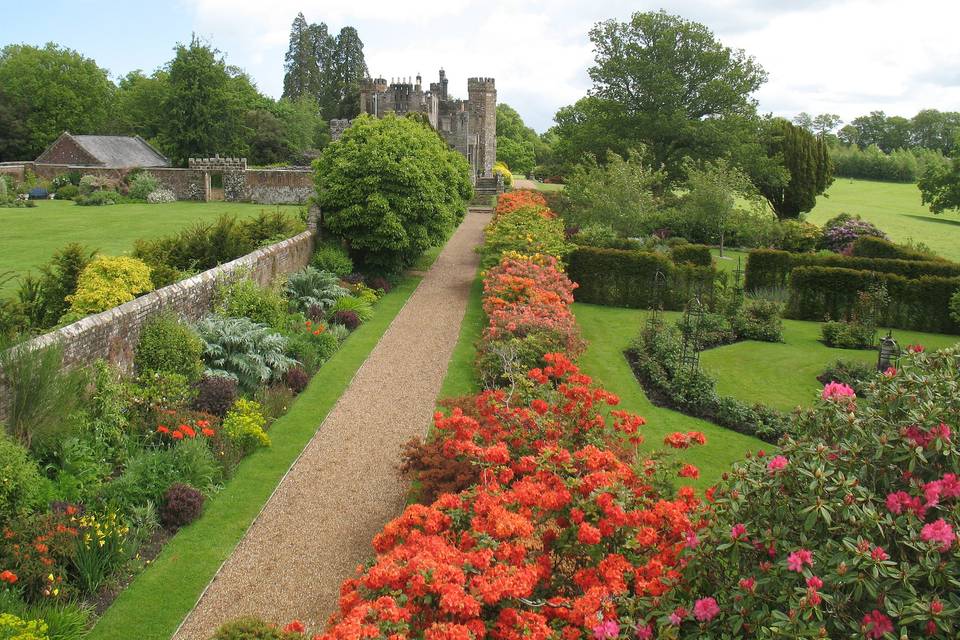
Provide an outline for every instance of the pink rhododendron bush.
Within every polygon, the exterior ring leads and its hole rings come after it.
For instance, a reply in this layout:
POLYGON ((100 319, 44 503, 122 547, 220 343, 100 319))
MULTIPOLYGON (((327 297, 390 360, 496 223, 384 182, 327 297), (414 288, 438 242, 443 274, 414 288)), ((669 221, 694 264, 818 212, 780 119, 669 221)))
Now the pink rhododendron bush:
POLYGON ((829 638, 956 638, 960 628, 960 549, 957 538, 960 516, 960 461, 957 444, 960 409, 960 350, 914 354, 871 383, 865 398, 857 398, 846 385, 828 385, 816 407, 800 418, 802 439, 786 441, 775 455, 758 453, 737 466, 709 493, 709 525, 698 532, 699 544, 681 560, 686 565, 674 588, 663 597, 646 599, 647 615, 656 625, 655 638, 735 638, 740 637, 829 638))

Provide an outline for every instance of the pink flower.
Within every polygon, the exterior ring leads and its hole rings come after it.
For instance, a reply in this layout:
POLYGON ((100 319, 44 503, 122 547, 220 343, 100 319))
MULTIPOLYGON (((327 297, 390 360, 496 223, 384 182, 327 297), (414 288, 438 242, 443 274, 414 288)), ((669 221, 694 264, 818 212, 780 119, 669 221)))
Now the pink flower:
POLYGON ((617 637, 620 632, 620 626, 615 620, 606 620, 593 628, 593 635, 596 640, 610 640, 617 637))
POLYGON ((906 351, 913 354, 925 352, 925 347, 921 344, 911 344, 906 347, 906 351))
POLYGON ((746 591, 752 592, 754 588, 755 584, 755 579, 751 577, 749 578, 739 579, 739 586, 746 591))
POLYGON ((804 565, 813 566, 813 559, 812 554, 809 550, 803 549, 798 549, 798 550, 789 554, 787 560, 788 569, 800 573, 802 573, 804 565))
POLYGON ((823 586, 823 582, 818 576, 812 576, 806 580, 807 586, 812 589, 819 589, 823 586))
POLYGON ((731 528, 730 535, 732 539, 736 540, 745 535, 747 531, 746 526, 742 523, 737 523, 731 528))
POLYGON ((824 388, 822 394, 822 398, 825 400, 834 400, 846 398, 856 398, 856 394, 851 387, 845 384, 834 381, 830 381, 824 388))
POLYGON ((926 542, 936 542, 940 543, 940 552, 949 550, 956 539, 956 535, 950 524, 949 524, 941 518, 924 526, 921 531, 921 539, 926 542))
POLYGON ((700 543, 699 539, 695 531, 689 531, 686 535, 686 542, 685 540, 686 547, 692 549, 697 547, 700 543))
POLYGON ((892 378, 896 376, 897 374, 897 370, 894 366, 889 366, 883 373, 884 376, 888 378, 892 378))
POLYGON ((653 627, 649 624, 645 624, 645 625, 638 627, 636 635, 639 640, 651 640, 653 637, 653 627))
POLYGON ((884 561, 889 559, 889 556, 882 547, 878 546, 873 548, 871 552, 871 558, 878 562, 884 561))
POLYGON ((883 637, 884 634, 893 631, 893 625, 891 620, 883 613, 876 609, 865 615, 862 621, 862 626, 868 638, 878 639, 883 637))
POLYGON ((769 472, 773 474, 785 468, 788 464, 788 459, 781 455, 777 455, 772 458, 768 463, 767 467, 769 472))
POLYGON ((697 620, 703 622, 709 621, 716 617, 719 613, 720 609, 716 601, 713 597, 708 597, 699 599, 695 602, 693 610, 697 620))
POLYGON ((680 625, 683 620, 688 614, 687 610, 683 607, 677 607, 668 617, 668 619, 672 625, 680 625))

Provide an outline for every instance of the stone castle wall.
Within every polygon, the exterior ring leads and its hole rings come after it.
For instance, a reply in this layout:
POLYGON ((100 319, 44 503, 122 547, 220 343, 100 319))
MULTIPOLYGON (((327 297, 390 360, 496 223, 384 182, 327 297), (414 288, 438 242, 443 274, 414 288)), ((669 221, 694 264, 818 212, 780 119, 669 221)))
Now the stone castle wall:
MULTIPOLYGON (((148 319, 161 311, 168 310, 189 321, 196 321, 211 310, 214 293, 218 283, 244 275, 261 285, 268 285, 276 276, 297 271, 309 265, 314 248, 316 229, 312 224, 310 229, 298 235, 182 281, 156 290, 117 307, 85 318, 27 342, 26 347, 40 347, 57 343, 64 345, 64 365, 89 364, 102 358, 126 373, 132 372, 134 351, 144 324, 148 319)), ((0 418, 4 417, 6 404, 5 391, 0 385, 0 418)))

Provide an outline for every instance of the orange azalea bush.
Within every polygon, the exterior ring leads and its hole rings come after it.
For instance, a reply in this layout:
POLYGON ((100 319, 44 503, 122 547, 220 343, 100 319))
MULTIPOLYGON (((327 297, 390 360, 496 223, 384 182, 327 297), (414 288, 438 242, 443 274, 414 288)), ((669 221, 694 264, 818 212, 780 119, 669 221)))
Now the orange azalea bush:
POLYGON ((547 203, 542 194, 537 191, 531 190, 515 190, 500 195, 497 200, 497 205, 494 212, 494 217, 498 217, 504 214, 511 213, 520 208, 531 206, 544 209, 544 216, 552 218, 557 216, 548 207, 547 203))
MULTIPOLYGON (((651 461, 632 463, 633 454, 618 453, 625 442, 639 443, 643 418, 615 410, 608 419, 602 409, 619 402, 615 396, 597 387, 562 354, 548 354, 548 366, 529 372, 537 397, 524 406, 510 406, 503 391, 487 391, 476 398, 478 418, 456 409, 448 416, 437 414, 436 425, 443 438, 445 455, 471 461, 481 469, 479 485, 460 493, 443 495, 431 505, 411 505, 375 538, 376 560, 343 586, 339 611, 321 640, 358 640, 365 637, 518 640, 522 638, 589 638, 631 627, 638 618, 636 598, 663 594, 677 577, 680 553, 696 535, 698 502, 690 488, 681 489, 676 496, 660 495, 658 477, 673 472, 673 465, 651 461)), ((684 445, 704 440, 700 434, 689 434, 684 445)))
POLYGON ((484 280, 483 307, 488 319, 478 351, 478 367, 484 387, 492 387, 504 384, 515 386, 516 378, 524 375, 531 368, 542 365, 545 352, 561 351, 572 357, 578 356, 585 347, 570 308, 576 284, 570 281, 557 258, 547 255, 523 256, 512 251, 504 255, 499 265, 489 270, 484 280))

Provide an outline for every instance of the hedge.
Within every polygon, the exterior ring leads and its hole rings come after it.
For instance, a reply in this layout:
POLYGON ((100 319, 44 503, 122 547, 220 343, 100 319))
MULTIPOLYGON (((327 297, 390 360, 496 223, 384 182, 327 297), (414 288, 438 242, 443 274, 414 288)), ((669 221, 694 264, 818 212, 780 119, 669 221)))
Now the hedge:
POLYGON ((884 239, 870 236, 862 236, 853 242, 852 255, 857 257, 874 258, 946 262, 944 258, 915 251, 884 239))
POLYGON ((691 263, 696 265, 709 267, 713 264, 712 255, 708 246, 699 244, 683 244, 672 247, 672 258, 674 262, 678 264, 685 263, 691 263))
POLYGON ((784 251, 763 249, 751 251, 748 257, 745 276, 745 287, 749 292, 761 288, 786 286, 791 270, 804 266, 827 267, 901 275, 909 279, 916 279, 927 276, 950 278, 960 276, 960 264, 941 260, 915 260, 846 256, 835 254, 813 254, 791 253, 784 251))
POLYGON ((827 317, 838 319, 846 317, 856 304, 858 293, 868 289, 872 284, 884 283, 892 303, 880 311, 879 325, 891 327, 947 333, 960 333, 960 325, 950 318, 948 308, 950 296, 960 288, 960 277, 924 276, 912 279, 899 274, 821 266, 801 266, 792 270, 789 277, 790 294, 785 317, 803 320, 822 320, 827 317))
POLYGON ((665 309, 680 309, 700 288, 712 294, 718 273, 712 266, 706 267, 687 263, 677 264, 664 254, 632 250, 604 249, 589 247, 579 247, 568 256, 568 276, 579 285, 574 294, 576 301, 603 305, 636 308, 647 308, 653 303, 655 274, 659 271, 663 273, 666 279, 661 301, 665 309))

